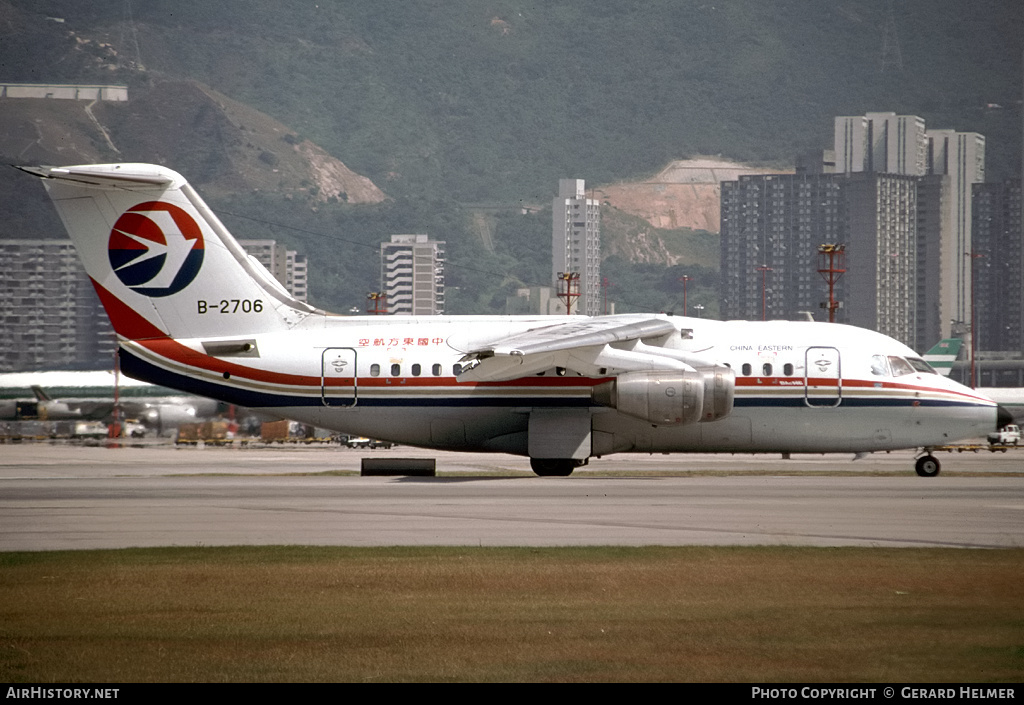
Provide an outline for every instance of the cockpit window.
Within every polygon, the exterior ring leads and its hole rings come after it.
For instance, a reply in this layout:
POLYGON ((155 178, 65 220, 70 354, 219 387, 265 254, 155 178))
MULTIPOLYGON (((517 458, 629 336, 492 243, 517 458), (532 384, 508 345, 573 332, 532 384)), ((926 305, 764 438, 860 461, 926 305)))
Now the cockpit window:
POLYGON ((907 361, 902 358, 894 356, 889 356, 888 360, 892 370, 893 375, 897 377, 910 374, 914 374, 915 370, 907 361))
POLYGON ((916 371, 925 373, 938 374, 935 369, 930 366, 926 361, 920 358, 912 357, 908 357, 907 360, 913 367, 916 371))
POLYGON ((873 355, 871 361, 871 371, 873 375, 880 376, 890 376, 889 368, 887 360, 884 355, 873 355))

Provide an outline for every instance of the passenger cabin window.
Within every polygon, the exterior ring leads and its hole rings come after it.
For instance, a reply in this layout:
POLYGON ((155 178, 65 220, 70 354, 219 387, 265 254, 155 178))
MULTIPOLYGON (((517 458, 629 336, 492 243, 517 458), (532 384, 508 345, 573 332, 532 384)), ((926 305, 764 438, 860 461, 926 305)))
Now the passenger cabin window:
POLYGON ((440 376, 442 371, 442 366, 438 363, 432 364, 432 376, 440 376))
POLYGON ((785 376, 793 376, 794 372, 794 366, 790 363, 785 363, 783 370, 785 376))
POLYGON ((741 369, 742 375, 747 376, 751 375, 752 370, 752 366, 748 363, 744 363, 741 369))
POLYGON ((462 369, 462 365, 456 362, 453 366, 452 371, 453 369, 453 374, 457 376, 461 373, 462 369))
POLYGON ((914 374, 915 370, 907 361, 902 358, 894 356, 889 356, 888 360, 894 376, 898 377, 910 374, 914 374))
POLYGON ((390 372, 391 376, 396 377, 401 375, 401 367, 399 363, 395 363, 391 365, 390 372))
POLYGON ((375 363, 370 366, 370 372, 371 376, 376 377, 380 375, 380 365, 375 363))
POLYGON ((772 364, 768 363, 764 363, 762 367, 762 372, 763 376, 771 376, 772 374, 773 368, 772 364))
POLYGON ((412 375, 415 376, 420 376, 421 372, 421 365, 419 364, 413 364, 411 370, 412 375))

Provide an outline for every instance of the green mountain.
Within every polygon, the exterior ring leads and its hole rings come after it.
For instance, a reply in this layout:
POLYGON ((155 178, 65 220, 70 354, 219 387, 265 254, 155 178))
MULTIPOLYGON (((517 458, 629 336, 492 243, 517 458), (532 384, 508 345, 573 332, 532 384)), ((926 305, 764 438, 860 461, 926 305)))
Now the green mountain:
MULTIPOLYGON (((131 118, 103 108, 119 139, 149 146, 170 121, 176 138, 159 157, 203 185, 211 200, 249 218, 245 236, 273 236, 309 248, 316 303, 347 308, 358 305, 375 278, 375 243, 394 232, 425 232, 448 241, 452 312, 498 311, 508 289, 521 283, 546 283, 545 258, 529 247, 544 247, 545 215, 519 216, 515 209, 497 219, 496 239, 479 237, 479 218, 460 204, 548 204, 560 177, 578 177, 595 186, 655 172, 670 159, 708 153, 774 165, 790 164, 795 153, 830 146, 833 116, 886 110, 923 115, 930 127, 975 130, 987 136, 989 177, 996 180, 1019 172, 1021 148, 1021 38, 1024 34, 1024 4, 1016 0, 836 0, 826 3, 801 0, 653 0, 622 2, 495 0, 286 0, 146 0, 0 0, 0 81, 127 83, 133 96, 150 96, 168 82, 185 82, 270 117, 298 144, 307 140, 379 186, 391 200, 365 207, 320 199, 315 182, 295 168, 287 200, 268 179, 240 190, 219 179, 244 162, 256 173, 295 146, 294 142, 251 141, 243 119, 222 120, 217 112, 191 112, 185 124, 169 103, 155 100, 131 118), (239 156, 249 142, 266 155, 262 164, 239 156), (340 263, 316 254, 340 252, 340 263)), ((642 262, 625 261, 619 292, 639 292, 662 275, 634 271, 642 262)), ((109 152, 96 136, 68 153, 109 152)), ((0 202, 23 202, 18 188, 0 183, 0 202)), ((702 257, 681 244, 677 255, 695 263, 702 257)), ((24 160, 30 151, 5 150, 6 161, 24 160)), ((31 217, 13 214, 9 222, 31 223, 31 217)), ((666 236, 668 241, 687 241, 686 233, 666 236)), ((31 138, 31 120, 18 127, 31 138)))

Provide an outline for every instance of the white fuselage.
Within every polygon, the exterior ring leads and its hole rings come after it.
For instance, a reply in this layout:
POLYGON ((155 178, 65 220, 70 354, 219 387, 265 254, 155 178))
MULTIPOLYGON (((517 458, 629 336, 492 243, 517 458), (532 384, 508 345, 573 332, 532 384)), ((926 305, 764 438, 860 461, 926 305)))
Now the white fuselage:
POLYGON ((558 321, 565 317, 315 317, 290 332, 185 340, 160 339, 122 342, 122 366, 133 376, 338 431, 412 445, 444 449, 528 454, 529 416, 540 408, 590 414, 591 456, 633 451, 646 452, 858 452, 939 445, 984 435, 996 426, 996 406, 991 400, 934 373, 908 369, 906 359, 916 357, 912 350, 880 334, 840 325, 798 322, 728 322, 666 317, 687 334, 687 354, 730 367, 736 374, 734 408, 724 419, 665 427, 628 416, 592 401, 593 388, 606 380, 559 367, 501 382, 459 382, 460 360, 475 340, 509 336, 558 321))

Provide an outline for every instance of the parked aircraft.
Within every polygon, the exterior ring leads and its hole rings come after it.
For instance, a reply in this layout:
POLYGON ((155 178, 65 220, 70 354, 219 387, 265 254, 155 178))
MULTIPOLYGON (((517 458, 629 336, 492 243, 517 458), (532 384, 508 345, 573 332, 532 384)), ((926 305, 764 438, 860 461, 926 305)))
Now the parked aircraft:
MULTIPOLYGON (((1015 423, 1024 422, 1024 388, 1000 387, 978 387, 977 391, 996 402, 1001 408, 1011 415, 1015 423)), ((962 340, 958 338, 942 340, 921 357, 928 362, 942 375, 949 376, 962 348, 962 340)))
POLYGON ((957 359, 962 346, 962 339, 958 338, 951 338, 942 340, 926 352, 922 357, 927 362, 940 374, 946 377, 950 376, 954 363, 957 359))
MULTIPOLYGON (((934 446, 987 434, 998 425, 995 402, 938 374, 906 346, 878 333, 841 325, 806 322, 727 322, 660 315, 509 317, 485 316, 339 317, 293 299, 237 242, 180 174, 157 165, 115 164, 65 167, 20 167, 41 177, 79 253, 119 337, 122 370, 130 376, 355 435, 438 449, 503 452, 529 456, 538 475, 567 475, 591 458, 619 452, 861 452, 934 446)), ((918 474, 937 475, 939 462, 927 454, 917 460, 918 474)))
MULTIPOLYGON (((109 422, 113 420, 115 403, 115 384, 113 372, 102 371, 46 371, 0 374, 0 420, 96 420, 109 422), (30 390, 34 399, 24 398, 26 390, 30 390)), ((213 417, 223 410, 223 405, 215 400, 194 396, 187 396, 173 390, 122 377, 119 381, 120 392, 118 401, 121 419, 135 419, 159 433, 175 428, 182 424, 213 417)))
POLYGON ((67 420, 88 419, 92 417, 83 414, 81 408, 73 408, 66 402, 51 399, 40 387, 33 385, 31 389, 34 395, 34 399, 0 399, 0 420, 67 420))

